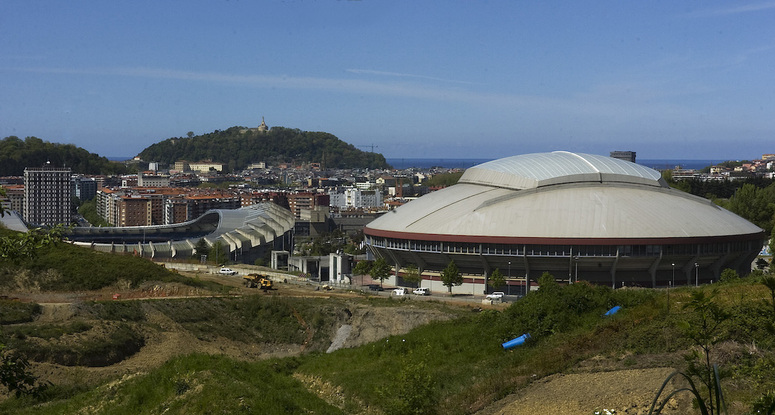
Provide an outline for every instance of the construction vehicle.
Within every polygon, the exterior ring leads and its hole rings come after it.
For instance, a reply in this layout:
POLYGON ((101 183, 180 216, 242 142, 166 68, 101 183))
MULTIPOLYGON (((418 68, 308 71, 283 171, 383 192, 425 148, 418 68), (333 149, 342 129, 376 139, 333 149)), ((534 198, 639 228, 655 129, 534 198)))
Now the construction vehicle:
POLYGON ((273 282, 268 276, 260 274, 249 274, 244 277, 245 285, 249 288, 255 288, 257 287, 266 292, 273 289, 273 282))

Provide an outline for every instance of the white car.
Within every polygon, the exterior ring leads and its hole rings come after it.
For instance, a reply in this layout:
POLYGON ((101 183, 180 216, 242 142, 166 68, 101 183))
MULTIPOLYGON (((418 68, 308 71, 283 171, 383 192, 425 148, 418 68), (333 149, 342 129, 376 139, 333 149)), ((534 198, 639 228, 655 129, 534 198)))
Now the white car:
POLYGON ((422 288, 418 288, 413 291, 413 294, 418 295, 425 296, 430 294, 429 288, 425 287, 420 287, 422 288))
POLYGON ((392 291, 392 295, 401 296, 403 296, 407 294, 408 293, 406 288, 397 288, 392 291))
POLYGON ((237 272, 229 268, 224 267, 219 270, 218 273, 224 275, 236 275, 237 273, 237 272))
POLYGON ((485 298, 492 300, 502 300, 505 295, 505 293, 503 292, 494 292, 485 296, 487 297, 485 298))

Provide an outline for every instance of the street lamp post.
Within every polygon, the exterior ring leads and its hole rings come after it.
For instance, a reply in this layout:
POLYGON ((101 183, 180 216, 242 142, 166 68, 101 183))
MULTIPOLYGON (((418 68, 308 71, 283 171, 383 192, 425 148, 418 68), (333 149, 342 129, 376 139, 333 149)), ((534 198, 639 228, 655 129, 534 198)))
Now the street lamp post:
POLYGON ((675 282, 675 263, 672 263, 672 283, 674 286, 675 282))
POLYGON ((695 263, 695 286, 698 287, 698 268, 699 264, 697 263, 695 263))
POLYGON ((573 259, 575 259, 575 281, 577 284, 578 280, 578 265, 579 257, 577 256, 573 259))
POLYGON ((511 261, 509 261, 508 264, 508 272, 507 289, 507 294, 510 295, 510 271, 511 261))

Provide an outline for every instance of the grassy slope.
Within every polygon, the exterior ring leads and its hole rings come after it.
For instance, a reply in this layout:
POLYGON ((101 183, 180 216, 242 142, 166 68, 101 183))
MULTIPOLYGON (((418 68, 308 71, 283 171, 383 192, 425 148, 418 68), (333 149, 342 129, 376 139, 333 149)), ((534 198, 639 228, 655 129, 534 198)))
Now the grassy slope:
MULTIPOLYGON (((45 291, 64 291, 95 290, 121 282, 128 283, 130 287, 136 287, 144 281, 177 282, 218 291, 222 290, 222 286, 182 277, 146 259, 127 255, 118 255, 94 251, 90 249, 63 243, 56 243, 55 245, 43 247, 36 252, 36 256, 16 263, 6 260, 0 260, 0 290, 18 288, 17 278, 20 272, 26 272, 25 284, 34 286, 45 291)), ((11 231, 0 229, 0 237, 9 235, 11 231)))
MULTIPOLYGON (((344 399, 340 405, 345 413, 360 412, 365 405, 389 412, 399 412, 401 401, 411 400, 413 391, 438 404, 438 413, 471 413, 527 384, 534 378, 568 370, 577 362, 599 354, 616 360, 629 355, 664 353, 687 350, 691 344, 680 328, 681 322, 689 320, 692 312, 681 306, 689 301, 691 288, 671 290, 671 310, 668 314, 665 293, 648 290, 616 290, 579 284, 568 287, 551 287, 530 295, 502 312, 488 311, 466 315, 454 321, 434 323, 411 332, 357 348, 293 358, 255 362, 238 362, 227 358, 196 355, 177 358, 148 373, 85 391, 61 385, 51 388, 45 404, 28 399, 10 399, 0 404, 0 412, 39 413, 87 412, 100 413, 208 413, 217 410, 224 413, 336 413, 340 410, 322 401, 306 390, 293 374, 305 374, 342 389, 344 399), (524 347, 504 352, 501 343, 525 332, 534 333, 534 340, 524 347), (611 305, 622 305, 624 310, 612 318, 600 317, 611 305)), ((724 383, 728 398, 748 404, 767 391, 775 389, 775 312, 769 302, 769 291, 754 280, 700 288, 706 291, 719 290, 715 301, 731 314, 719 331, 719 340, 728 340, 728 353, 718 359, 728 375, 724 383)), ((252 314, 265 311, 265 319, 287 320, 287 307, 316 309, 314 303, 299 299, 293 302, 236 306, 252 314)), ((207 323, 192 315, 193 323, 207 323)))

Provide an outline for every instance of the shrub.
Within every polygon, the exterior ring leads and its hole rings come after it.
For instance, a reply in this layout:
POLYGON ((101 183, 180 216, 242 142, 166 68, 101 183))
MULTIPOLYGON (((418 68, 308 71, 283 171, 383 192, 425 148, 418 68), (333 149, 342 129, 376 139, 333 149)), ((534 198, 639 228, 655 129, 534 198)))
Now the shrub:
POLYGON ((4 300, 0 300, 0 324, 15 324, 33 321, 36 316, 40 314, 41 308, 39 304, 35 303, 23 303, 18 301, 4 300))

